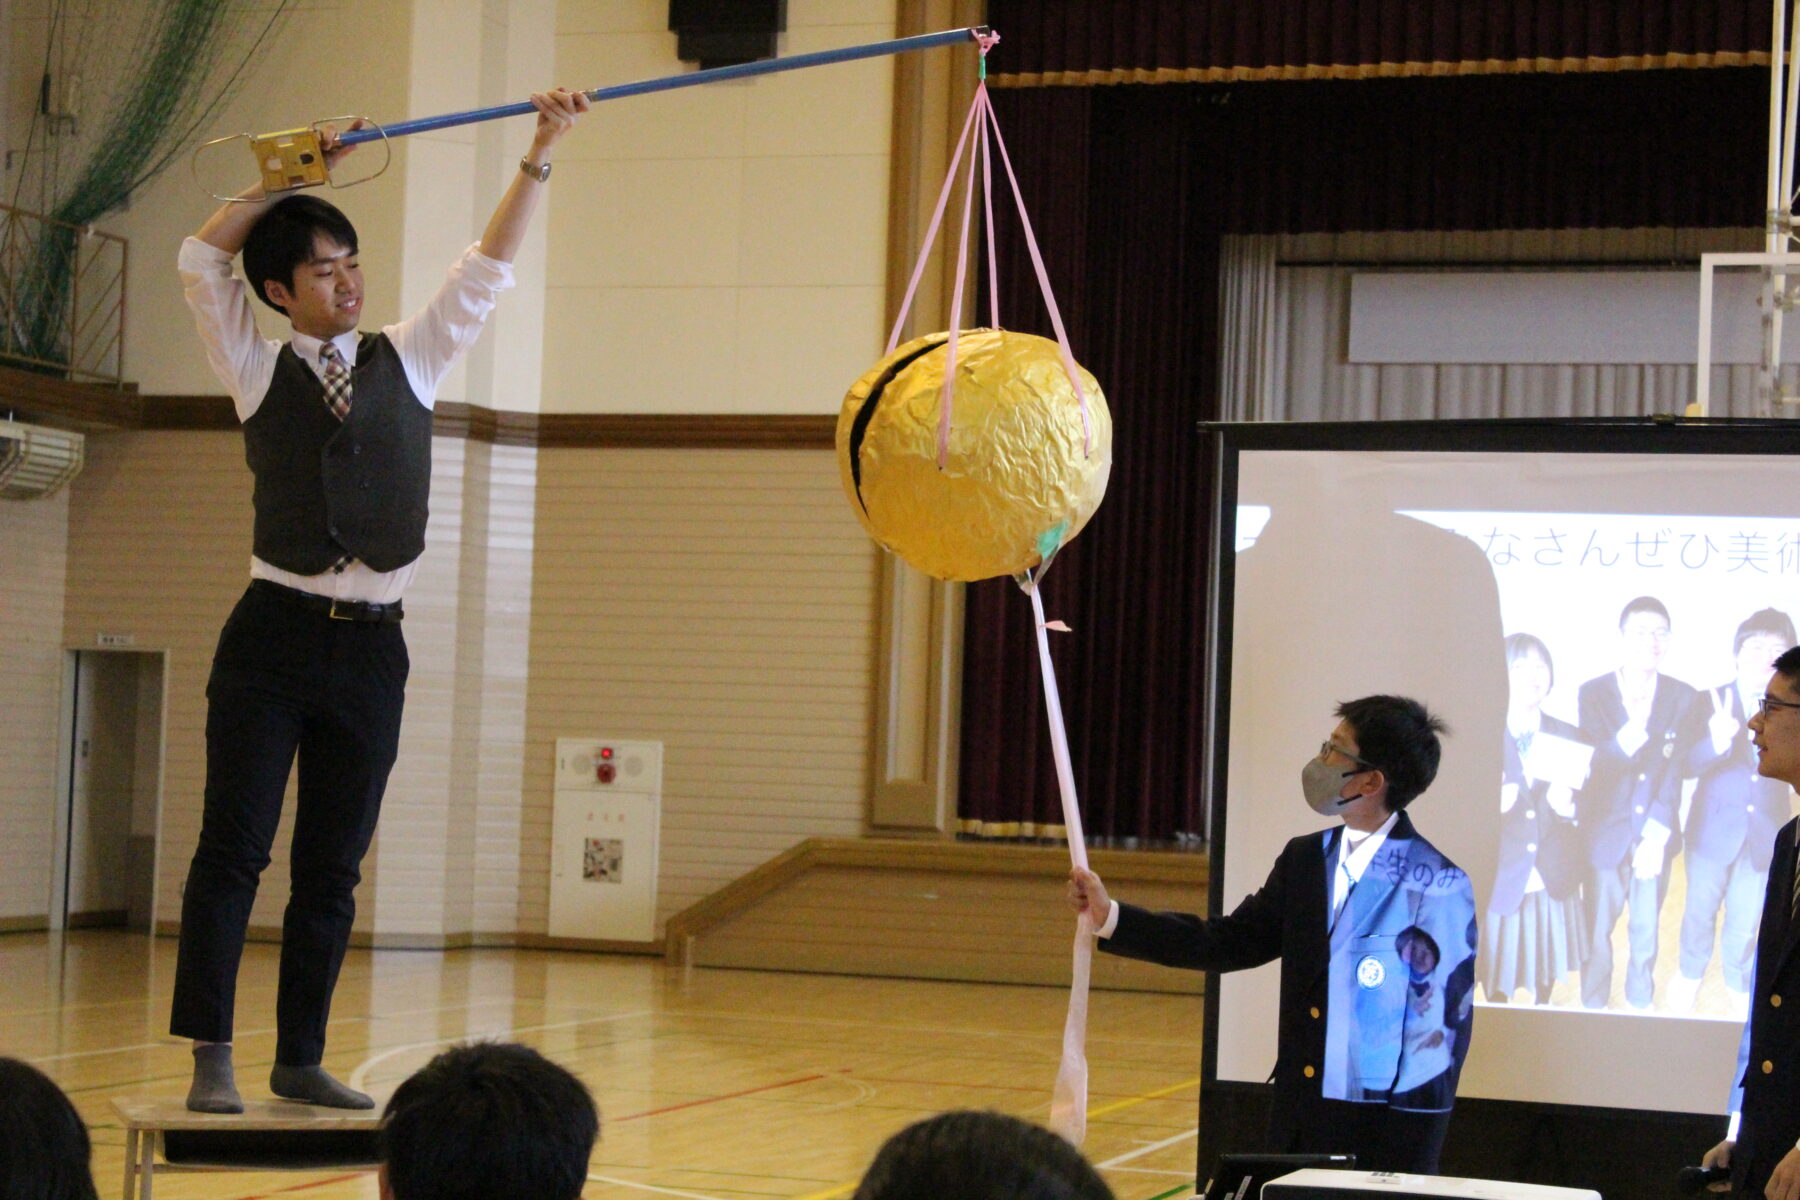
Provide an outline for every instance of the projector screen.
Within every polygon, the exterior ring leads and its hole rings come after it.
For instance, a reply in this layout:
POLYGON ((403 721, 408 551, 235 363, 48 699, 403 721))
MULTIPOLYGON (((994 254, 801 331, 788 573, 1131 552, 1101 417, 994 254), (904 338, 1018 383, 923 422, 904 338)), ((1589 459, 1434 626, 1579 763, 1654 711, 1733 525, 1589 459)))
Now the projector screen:
MULTIPOLYGON (((1334 727, 1337 702, 1380 691, 1415 696, 1450 724, 1438 780, 1408 808, 1419 831, 1471 876, 1484 948, 1474 992, 1474 1031, 1459 1096, 1703 1114, 1724 1112, 1744 1013, 1742 962, 1724 963, 1761 916, 1761 878, 1710 864, 1733 824, 1725 808, 1763 807, 1748 827, 1767 840, 1792 811, 1793 794, 1746 771, 1743 698, 1761 696, 1769 660, 1800 619, 1800 457, 1800 442, 1782 421, 1724 428, 1513 428, 1501 421, 1454 433, 1455 425, 1228 427, 1222 439, 1219 696, 1229 699, 1215 729, 1214 912, 1228 911, 1260 885, 1288 839, 1330 827, 1301 798, 1300 769, 1334 727), (1626 857, 1629 897, 1610 935, 1610 968, 1585 945, 1600 860, 1611 854, 1598 815, 1626 772, 1661 773, 1637 793, 1670 828, 1661 856, 1626 857), (1401 449, 1409 440, 1495 449, 1401 449), (1708 780, 1735 761, 1741 776, 1729 787, 1708 780)), ((1220 976, 1209 1027, 1212 1080, 1261 1083, 1275 1062, 1278 966, 1220 976)))

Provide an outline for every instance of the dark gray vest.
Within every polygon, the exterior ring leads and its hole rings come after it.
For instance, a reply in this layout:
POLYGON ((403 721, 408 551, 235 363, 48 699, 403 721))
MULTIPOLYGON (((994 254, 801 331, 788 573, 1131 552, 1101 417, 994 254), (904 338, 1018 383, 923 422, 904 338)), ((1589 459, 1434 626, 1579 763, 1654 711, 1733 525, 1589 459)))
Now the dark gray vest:
POLYGON ((347 553, 378 571, 392 571, 415 560, 423 550, 430 487, 432 412, 415 397, 397 353, 386 334, 362 336, 352 377, 352 405, 342 423, 325 404, 323 384, 289 344, 282 347, 268 392, 243 427, 247 462, 254 475, 254 554, 274 566, 301 576, 323 573, 347 553))

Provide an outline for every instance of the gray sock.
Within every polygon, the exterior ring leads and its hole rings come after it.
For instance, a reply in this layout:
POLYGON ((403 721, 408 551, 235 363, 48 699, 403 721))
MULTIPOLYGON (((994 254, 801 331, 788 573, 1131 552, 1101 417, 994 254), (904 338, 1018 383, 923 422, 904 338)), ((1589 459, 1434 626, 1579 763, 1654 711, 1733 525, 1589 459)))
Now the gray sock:
POLYGON ((185 1106, 192 1111, 217 1114, 241 1114, 245 1109, 235 1085, 232 1051, 230 1043, 198 1044, 193 1045, 194 1075, 185 1106))
POLYGON ((354 1090, 334 1079, 318 1065, 306 1066, 290 1066, 277 1063, 271 1068, 270 1089, 281 1098, 329 1107, 348 1109, 373 1109, 376 1103, 370 1096, 354 1090))

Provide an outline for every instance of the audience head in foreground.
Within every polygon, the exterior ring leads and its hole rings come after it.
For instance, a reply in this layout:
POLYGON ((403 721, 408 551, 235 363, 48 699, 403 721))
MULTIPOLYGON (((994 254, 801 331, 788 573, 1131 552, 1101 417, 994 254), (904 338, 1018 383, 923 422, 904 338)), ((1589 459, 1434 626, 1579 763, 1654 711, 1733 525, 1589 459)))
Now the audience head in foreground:
POLYGON ((1051 1131, 1017 1118, 995 1112, 956 1110, 915 1123, 890 1137, 871 1163, 854 1196, 854 1200, 1032 1200, 1114 1200, 1110 1189, 1077 1149, 1051 1131))
POLYGON ((87 1129, 70 1101, 53 1081, 30 1065, 11 1058, 0 1058, 0 1200, 97 1200, 91 1170, 91 1145, 87 1129))
POLYGON ((513 1043, 473 1043, 446 1050, 401 1084, 387 1104, 383 1123, 384 1159, 382 1189, 383 1200, 577 1200, 586 1181, 590 1153, 599 1134, 599 1113, 587 1088, 572 1073, 526 1046, 513 1043))

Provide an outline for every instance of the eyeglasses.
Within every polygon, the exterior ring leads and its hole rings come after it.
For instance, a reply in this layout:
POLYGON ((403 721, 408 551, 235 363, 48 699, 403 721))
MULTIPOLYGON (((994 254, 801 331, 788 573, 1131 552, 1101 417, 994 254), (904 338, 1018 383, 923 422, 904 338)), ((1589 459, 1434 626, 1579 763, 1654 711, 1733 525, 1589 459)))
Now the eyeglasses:
MULTIPOLYGON (((1320 745, 1319 758, 1323 761, 1328 760, 1334 753, 1349 759, 1363 770, 1382 770, 1379 767, 1335 744, 1327 740, 1320 745)), ((1800 703, 1792 706, 1800 709, 1800 703)))
POLYGON ((1759 699, 1759 712, 1766 719, 1774 710, 1783 709, 1800 709, 1800 703, 1786 701, 1765 695, 1759 699))

